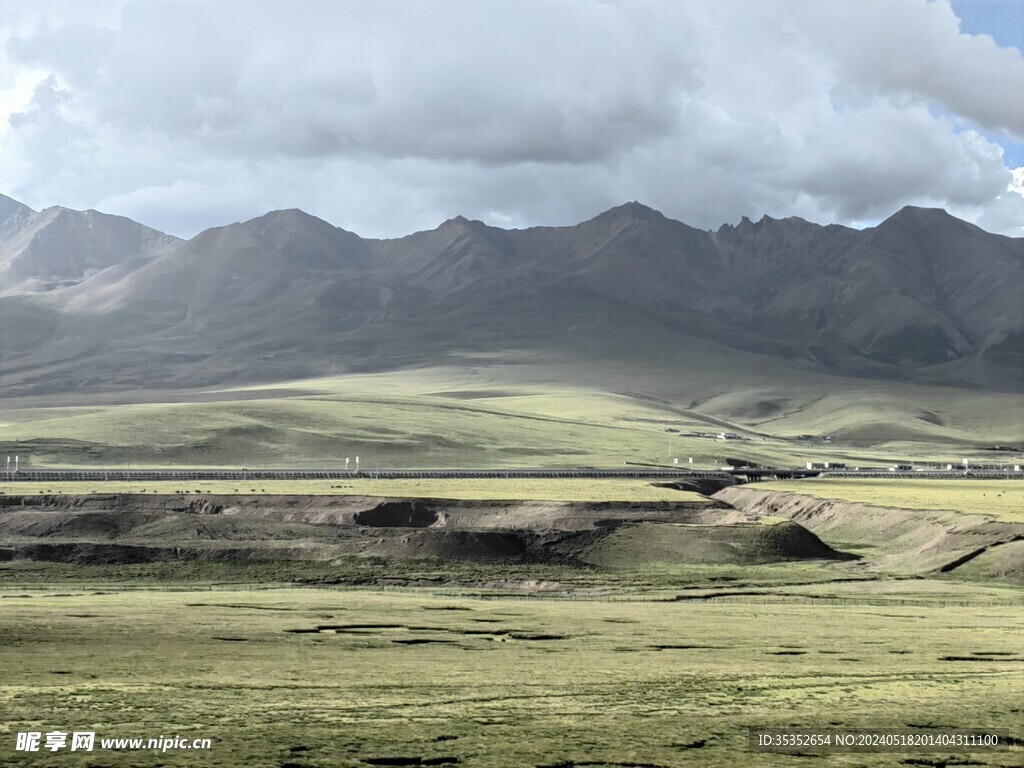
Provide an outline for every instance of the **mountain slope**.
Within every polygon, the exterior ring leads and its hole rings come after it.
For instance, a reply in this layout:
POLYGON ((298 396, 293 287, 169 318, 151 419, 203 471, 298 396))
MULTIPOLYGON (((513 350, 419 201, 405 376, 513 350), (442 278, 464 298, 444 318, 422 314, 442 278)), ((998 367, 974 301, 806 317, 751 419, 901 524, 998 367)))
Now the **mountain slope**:
POLYGON ((861 231, 795 219, 748 221, 711 232, 695 229, 635 202, 620 206, 576 226, 503 230, 457 217, 430 231, 392 240, 366 240, 299 211, 277 211, 247 222, 213 228, 184 243, 119 217, 55 208, 36 213, 2 197, 0 208, 0 302, 0 381, 11 394, 207 385, 402 368, 487 353, 497 359, 536 354, 565 358, 564 379, 585 382, 596 366, 632 366, 666 381, 701 375, 693 364, 748 371, 753 380, 767 367, 852 377, 891 379, 1021 391, 1024 380, 1024 240, 995 236, 937 210, 905 208, 877 227, 861 231))
POLYGON ((15 227, 22 219, 35 213, 33 210, 19 202, 3 195, 0 195, 0 233, 5 233, 15 227))
POLYGON ((109 267, 129 265, 135 260, 148 258, 166 251, 180 240, 124 218, 91 211, 75 211, 60 207, 52 207, 37 213, 6 197, 0 200, 0 295, 43 293, 76 284, 109 267))

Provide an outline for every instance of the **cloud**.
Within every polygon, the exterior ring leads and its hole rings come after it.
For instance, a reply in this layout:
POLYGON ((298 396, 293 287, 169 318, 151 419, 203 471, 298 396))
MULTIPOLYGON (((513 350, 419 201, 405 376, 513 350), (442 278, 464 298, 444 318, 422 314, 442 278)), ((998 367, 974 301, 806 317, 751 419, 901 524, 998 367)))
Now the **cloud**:
POLYGON ((263 14, 232 18, 216 5, 190 6, 195 13, 183 15, 164 5, 131 6, 125 14, 123 34, 132 41, 115 49, 97 95, 104 114, 124 130, 182 134, 224 152, 295 157, 421 158, 496 164, 537 161, 554 163, 599 161, 652 137, 675 131, 677 112, 670 95, 691 81, 693 65, 684 49, 675 50, 667 40, 646 50, 642 43, 648 36, 666 37, 655 17, 622 26, 620 10, 612 6, 528 2, 512 4, 453 3, 443 6, 324 3, 294 20, 291 5, 269 4, 263 14), (315 29, 329 29, 331 34, 309 35, 315 29))
POLYGON ((179 234, 279 207, 299 207, 366 235, 394 235, 432 226, 457 213, 515 226, 574 222, 628 199, 639 199, 704 228, 765 213, 847 223, 881 218, 907 203, 945 206, 999 231, 1013 231, 1020 217, 999 141, 1024 141, 1021 100, 1010 96, 1024 91, 1024 59, 1017 49, 999 48, 990 37, 963 35, 946 0, 714 2, 519 0, 515 2, 304 2, 238 5, 181 1, 108 4, 92 18, 77 5, 57 4, 7 20, 4 56, 15 71, 38 73, 39 86, 30 106, 12 113, 0 149, 0 175, 13 181, 6 191, 36 206, 56 203, 112 210, 179 234))
POLYGON ((974 218, 977 224, 988 230, 1016 237, 1024 237, 1024 166, 1012 169, 1010 182, 1005 191, 1001 193, 974 212, 974 218))
POLYGON ((1024 197, 1024 167, 1019 167, 1011 170, 1011 180, 1007 187, 1007 191, 1016 193, 1024 197))
POLYGON ((807 44, 832 61, 839 85, 850 94, 870 97, 903 98, 911 102, 930 100, 984 128, 1024 137, 1024 102, 1010 95, 1024 93, 1024 60, 1019 49, 998 47, 991 36, 960 34, 960 22, 948 2, 834 3, 810 3, 805 0, 789 0, 782 8, 803 31, 807 44))
POLYGON ((17 64, 35 66, 49 69, 58 74, 74 85, 87 87, 93 84, 106 57, 117 42, 117 35, 113 30, 99 27, 80 21, 72 21, 55 27, 49 17, 44 17, 30 34, 12 37, 7 44, 7 55, 17 64))
POLYGON ((71 167, 84 153, 82 140, 89 135, 80 131, 73 117, 73 94, 61 85, 57 77, 51 74, 43 78, 33 89, 31 98, 21 111, 11 113, 8 118, 8 135, 16 140, 5 148, 2 158, 32 178, 40 180, 45 184, 64 182, 71 167))

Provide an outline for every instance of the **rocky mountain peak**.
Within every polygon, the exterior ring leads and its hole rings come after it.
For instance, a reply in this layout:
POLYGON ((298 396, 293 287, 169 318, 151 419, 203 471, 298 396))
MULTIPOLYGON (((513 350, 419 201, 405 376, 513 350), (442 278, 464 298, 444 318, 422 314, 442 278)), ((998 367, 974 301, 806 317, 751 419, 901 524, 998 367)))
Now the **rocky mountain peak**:
MULTIPOLYGON (((30 214, 14 228, 0 228, 0 295, 18 301, 47 293, 45 311, 63 312, 52 339, 38 342, 40 359, 60 358, 66 351, 60 329, 91 327, 84 317, 110 320, 119 336, 98 336, 95 361, 66 360, 67 371, 105 365, 102 351, 133 350, 157 368, 201 342, 216 359, 231 357, 234 372, 249 370, 256 338, 260 355, 278 355, 317 371, 331 360, 355 361, 368 371, 394 363, 397 348, 404 365, 437 360, 460 350, 515 350, 543 345, 559 354, 587 345, 604 359, 617 354, 601 341, 609 333, 659 341, 629 352, 642 364, 672 366, 663 350, 700 340, 738 351, 747 350, 839 374, 1020 387, 1020 339, 1024 338, 1024 240, 990 235, 941 211, 909 207, 869 231, 813 224, 797 218, 746 217, 713 233, 692 228, 634 200, 576 226, 505 230, 457 215, 431 230, 391 240, 366 240, 297 209, 274 211, 247 222, 208 230, 187 242, 167 245, 159 234, 124 218, 59 209, 30 214), (75 303, 59 304, 73 287, 75 303), (577 328, 571 340, 555 329, 577 328)), ((181 381, 192 381, 192 368, 182 363, 181 381)))
POLYGON ((30 215, 34 213, 32 209, 12 198, 0 194, 0 226, 4 225, 8 220, 16 216, 23 217, 30 215))
POLYGON ((661 212, 646 205, 634 200, 612 208, 597 216, 594 220, 623 221, 635 221, 658 222, 668 220, 661 212))

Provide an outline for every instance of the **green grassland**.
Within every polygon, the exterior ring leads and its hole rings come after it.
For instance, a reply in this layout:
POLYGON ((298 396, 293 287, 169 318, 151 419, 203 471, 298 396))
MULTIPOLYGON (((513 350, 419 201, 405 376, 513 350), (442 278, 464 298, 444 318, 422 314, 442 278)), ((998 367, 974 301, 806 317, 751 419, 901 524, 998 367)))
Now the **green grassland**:
MULTIPOLYGON (((340 557, 330 561, 290 560, 228 560, 200 559, 129 564, 49 562, 22 560, 0 562, 0 588, 12 594, 24 589, 44 589, 50 592, 79 591, 86 587, 153 590, 168 589, 204 590, 225 587, 244 589, 287 586, 350 586, 385 591, 398 589, 425 594, 440 590, 469 594, 528 597, 553 594, 579 598, 665 600, 712 597, 724 591, 753 591, 768 596, 789 588, 804 590, 811 585, 842 586, 853 581, 866 587, 877 582, 878 575, 843 572, 838 582, 835 563, 819 560, 777 563, 669 563, 585 568, 543 563, 487 563, 423 557, 400 559, 353 557, 340 557)), ((978 588, 949 583, 943 590, 960 604, 978 596, 978 588)), ((988 598, 1006 601, 1005 585, 994 585, 988 598)), ((893 587, 898 596, 902 579, 880 582, 893 587)))
MULTIPOLYGON (((0 563, 0 758, 19 765, 312 767, 319 766, 426 765, 517 767, 834 766, 953 765, 971 759, 992 766, 1020 765, 1021 754, 767 755, 747 752, 746 727, 1003 727, 1022 740, 1024 596, 1018 583, 988 578, 986 554, 947 574, 934 569, 962 551, 884 570, 885 542, 867 521, 848 537, 825 542, 864 555, 864 561, 739 562, 725 526, 710 539, 719 560, 710 563, 683 526, 625 525, 585 563, 451 561, 440 558, 340 554, 330 560, 186 559, 121 564, 14 560, 0 563), (13 753, 16 731, 95 730, 99 736, 187 736, 213 738, 211 753, 13 753)), ((587 386, 567 381, 558 361, 479 356, 436 367, 215 391, 25 398, 0 404, 0 455, 17 453, 34 465, 343 467, 345 457, 361 456, 361 467, 620 466, 627 461, 665 464, 673 455, 707 468, 728 455, 774 465, 826 460, 879 465, 898 459, 955 461, 964 456, 993 459, 984 446, 1020 442, 1024 428, 1018 396, 805 375, 765 358, 754 385, 749 362, 702 358, 688 346, 690 372, 681 378, 679 359, 659 370, 594 364, 587 386), (685 435, 686 432, 744 432, 752 440, 728 442, 685 435)), ((698 496, 637 481, 378 481, 362 478, 329 482, 5 483, 2 493, 331 494, 423 498, 579 501, 694 501, 698 496)), ((867 501, 916 509, 957 509, 1019 520, 1020 492, 1014 483, 974 485, 959 482, 879 486, 867 501)), ((871 488, 824 480, 778 484, 779 490, 820 495, 871 488)), ((987 554, 1014 557, 1009 543, 987 554)))
POLYGON ((325 495, 484 500, 589 501, 595 502, 618 501, 652 502, 667 501, 702 502, 707 498, 694 492, 659 486, 645 480, 593 479, 463 479, 456 482, 437 479, 407 480, 379 480, 358 478, 349 480, 168 481, 139 482, 111 481, 53 483, 45 482, 0 482, 0 494, 156 494, 193 493, 238 495, 325 495))
MULTIPOLYGON (((248 561, 231 563, 209 560, 121 565, 91 565, 30 561, 0 562, 0 600, 28 599, 7 596, 123 594, 127 607, 133 604, 129 593, 149 594, 230 591, 268 593, 284 590, 335 590, 385 598, 398 594, 430 604, 437 597, 529 603, 548 600, 557 605, 589 604, 719 604, 738 601, 760 605, 788 604, 817 606, 827 611, 831 605, 886 606, 915 606, 927 611, 952 606, 983 611, 993 606, 1024 606, 1024 595, 1013 585, 950 580, 897 577, 880 579, 876 575, 847 572, 838 578, 834 565, 820 561, 757 564, 685 563, 585 569, 545 564, 487 564, 424 558, 370 562, 350 558, 331 562, 248 561)), ((754 632, 758 628, 736 626, 737 635, 754 632)))
MULTIPOLYGON (((599 541, 586 563, 457 561, 438 557, 353 555, 314 560, 197 558, 132 563, 0 561, 0 747, 15 765, 196 766, 295 768, 419 765, 550 768, 675 768, 679 766, 860 766, 1019 765, 1024 681, 1024 595, 1019 582, 984 577, 985 555, 946 574, 934 569, 976 542, 936 555, 926 548, 915 554, 878 521, 853 516, 836 544, 850 545, 864 560, 816 559, 765 562, 741 558, 732 534, 741 529, 767 538, 799 528, 789 523, 759 526, 624 525, 599 541), (746 728, 909 728, 1006 728, 1017 741, 1016 751, 995 754, 939 753, 796 755, 751 753, 746 728), (17 731, 95 730, 99 738, 178 736, 213 739, 210 752, 26 753, 13 752, 17 731), (896 568, 883 567, 892 547, 909 550, 896 568), (700 542, 687 534, 707 530, 700 542)), ((289 492, 463 498, 690 501, 693 495, 639 481, 357 481, 288 483, 289 492)), ((925 500, 1016 492, 1016 484, 956 481, 885 486, 910 509, 925 509, 925 500)), ((929 542, 963 526, 963 515, 932 512, 921 536, 929 542)), ((210 526, 221 518, 177 513, 158 523, 210 526)), ((220 491, 233 483, 198 483, 193 491, 220 491)), ((778 487, 806 491, 813 483, 786 482, 778 487)), ((302 537, 313 526, 285 523, 302 537)), ((1003 557, 1010 542, 988 553, 1003 557)), ((28 483, 4 486, 22 494, 28 483)), ((177 545, 173 535, 153 543, 177 545)))
MULTIPOLYGON (((8 765, 197 766, 273 766, 457 765, 502 768, 513 766, 789 766, 847 766, 938 765, 967 755, 871 754, 798 757, 750 753, 746 745, 746 727, 883 728, 914 726, 1004 728, 1020 739, 1024 615, 1017 604, 977 587, 984 610, 950 599, 951 586, 903 583, 902 600, 883 605, 841 585, 799 598, 722 597, 715 601, 562 600, 495 596, 485 599, 448 594, 319 589, 124 591, 108 584, 63 592, 25 588, 0 595, 2 747, 8 765), (14 753, 17 731, 95 730, 98 737, 181 736, 214 740, 209 753, 174 752, 14 753)), ((992 766, 1018 765, 1020 752, 972 756, 992 766)))
POLYGON ((809 495, 826 499, 836 499, 879 506, 923 510, 951 510, 971 514, 989 515, 1008 522, 1024 522, 1024 482, 1017 480, 975 480, 969 479, 929 480, 919 479, 811 478, 802 480, 759 483, 754 487, 758 490, 770 490, 809 495))
POLYGON ((974 396, 952 388, 840 379, 814 374, 787 373, 770 366, 759 373, 757 386, 736 389, 736 373, 726 363, 679 378, 677 371, 593 366, 591 387, 569 381, 557 362, 500 364, 478 360, 452 365, 201 392, 141 392, 24 398, 0 403, 0 452, 21 455, 36 465, 215 466, 343 466, 345 457, 361 456, 362 467, 549 466, 620 466, 627 461, 668 464, 673 456, 708 468, 731 456, 773 465, 827 459, 866 463, 905 459, 951 461, 963 456, 985 456, 983 446, 1018 442, 1024 434, 1024 411, 1013 394, 990 393, 974 396), (725 441, 694 437, 686 433, 736 431, 752 437, 750 441, 725 441), (797 437, 833 435, 831 444, 797 437))

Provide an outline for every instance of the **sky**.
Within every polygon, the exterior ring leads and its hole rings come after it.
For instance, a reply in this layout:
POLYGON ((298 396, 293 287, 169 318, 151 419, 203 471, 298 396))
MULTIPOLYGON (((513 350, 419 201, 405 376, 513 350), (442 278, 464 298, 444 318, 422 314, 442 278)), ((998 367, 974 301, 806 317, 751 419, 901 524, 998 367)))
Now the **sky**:
POLYGON ((366 237, 391 237, 431 228, 458 214, 502 227, 575 224, 623 202, 637 200, 704 229, 767 215, 868 227, 907 205, 941 207, 990 231, 1024 237, 1024 0, 515 0, 351 0, 0 0, 0 192, 38 209, 55 205, 117 213, 181 237, 281 208, 299 208, 366 237))

